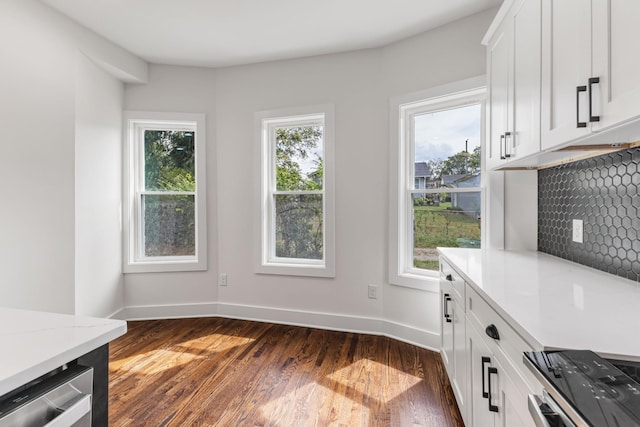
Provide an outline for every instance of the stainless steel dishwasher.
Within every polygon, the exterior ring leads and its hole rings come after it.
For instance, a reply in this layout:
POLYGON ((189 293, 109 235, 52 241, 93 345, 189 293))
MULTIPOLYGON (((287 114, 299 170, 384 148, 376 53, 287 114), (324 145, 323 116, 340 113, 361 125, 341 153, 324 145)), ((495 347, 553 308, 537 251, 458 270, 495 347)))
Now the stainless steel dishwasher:
POLYGON ((61 369, 8 394, 0 398, 0 427, 91 427, 92 388, 93 384, 93 369, 75 365, 61 369))

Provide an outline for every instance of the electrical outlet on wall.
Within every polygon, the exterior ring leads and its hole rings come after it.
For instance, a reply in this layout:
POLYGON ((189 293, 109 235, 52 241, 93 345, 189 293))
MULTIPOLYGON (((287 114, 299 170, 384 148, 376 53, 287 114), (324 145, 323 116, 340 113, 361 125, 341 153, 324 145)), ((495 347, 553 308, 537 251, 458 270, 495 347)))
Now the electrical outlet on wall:
POLYGON ((377 286, 375 285, 370 285, 372 284, 368 285, 368 298, 373 299, 377 299, 377 286))
POLYGON ((219 286, 227 286, 228 284, 228 275, 225 273, 221 273, 219 277, 219 286))
POLYGON ((583 220, 575 219, 574 218, 573 222, 572 241, 578 243, 583 243, 583 220))

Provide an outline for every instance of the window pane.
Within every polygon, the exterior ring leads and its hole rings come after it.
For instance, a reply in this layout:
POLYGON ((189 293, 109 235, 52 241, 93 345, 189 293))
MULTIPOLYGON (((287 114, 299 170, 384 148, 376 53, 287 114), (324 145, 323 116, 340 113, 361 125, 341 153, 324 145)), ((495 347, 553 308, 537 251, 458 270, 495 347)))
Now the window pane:
POLYGON ((305 195, 275 195, 275 206, 276 216, 275 220, 276 234, 276 257, 320 260, 323 259, 323 196, 319 194, 305 195))
POLYGON ((481 148, 481 104, 475 104, 446 110, 418 114, 414 116, 414 173, 413 177, 414 189, 428 189, 443 188, 443 193, 413 194, 413 267, 431 270, 438 270, 438 255, 435 247, 480 247, 480 192, 460 193, 447 193, 446 188, 480 188, 481 148))
POLYGON ((195 195, 142 195, 144 234, 144 255, 149 257, 162 256, 195 256, 195 195))
POLYGON ((480 248, 480 204, 481 196, 480 192, 415 194, 413 201, 413 222, 414 234, 413 251, 414 255, 413 267, 431 270, 438 270, 438 255, 436 247, 453 247, 480 248))
POLYGON ((145 130, 144 135, 144 174, 145 182, 144 189, 148 191, 166 190, 175 191, 195 191, 195 132, 191 131, 156 130, 145 130))
POLYGON ((298 127, 280 127, 275 129, 276 153, 276 189, 280 191, 309 190, 320 190, 323 186, 323 126, 302 126, 298 127))

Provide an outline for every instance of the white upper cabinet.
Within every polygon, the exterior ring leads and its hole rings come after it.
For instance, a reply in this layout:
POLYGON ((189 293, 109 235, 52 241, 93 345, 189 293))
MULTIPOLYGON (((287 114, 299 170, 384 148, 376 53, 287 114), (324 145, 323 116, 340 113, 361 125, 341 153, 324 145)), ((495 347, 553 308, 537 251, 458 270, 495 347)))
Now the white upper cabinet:
POLYGON ((601 104, 601 121, 598 126, 594 126, 594 130, 598 130, 603 127, 621 123, 640 116, 640 46, 638 42, 637 27, 640 17, 640 1, 634 0, 593 0, 592 4, 593 10, 593 32, 592 41, 593 45, 592 76, 601 78, 594 93, 594 101, 596 108, 601 104))
POLYGON ((488 102, 488 144, 485 157, 488 169, 494 169, 505 165, 511 161, 523 158, 540 151, 540 107, 541 7, 540 0, 519 0, 512 5, 496 31, 492 34, 487 42, 487 57, 489 81, 488 102))
POLYGON ((543 0, 543 18, 542 41, 543 50, 542 67, 542 149, 553 147, 588 134, 590 125, 588 113, 588 80, 592 76, 591 67, 591 2, 582 0, 543 0))
POLYGON ((540 98, 541 76, 541 0, 524 0, 516 3, 513 13, 513 90, 512 99, 513 104, 511 121, 513 129, 512 144, 512 158, 522 158, 540 151, 540 98))
POLYGON ((510 134, 510 127, 508 121, 509 98, 511 91, 510 85, 511 81, 510 71, 511 57, 511 21, 506 21, 494 36, 487 47, 487 56, 489 84, 487 108, 488 120, 488 145, 485 157, 488 169, 492 169, 503 164, 510 155, 507 151, 507 144, 505 140, 510 134))
POLYGON ((553 148, 640 116, 640 104, 637 100, 640 93, 640 48, 636 40, 635 27, 640 17, 640 2, 625 0, 544 0, 542 42, 543 50, 542 67, 542 149, 553 148))

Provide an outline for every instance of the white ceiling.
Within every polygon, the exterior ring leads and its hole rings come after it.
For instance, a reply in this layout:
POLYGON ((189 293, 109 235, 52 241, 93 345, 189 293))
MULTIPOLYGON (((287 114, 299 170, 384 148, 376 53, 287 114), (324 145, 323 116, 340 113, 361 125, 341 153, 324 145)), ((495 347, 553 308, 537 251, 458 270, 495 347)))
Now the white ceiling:
POLYGON ((309 56, 382 46, 499 5, 503 0, 40 0, 147 61, 154 63, 217 67, 309 56))

